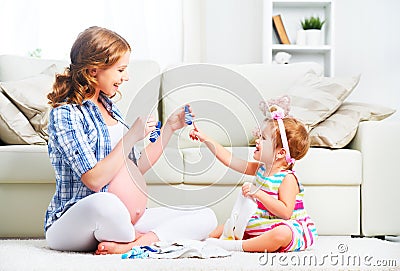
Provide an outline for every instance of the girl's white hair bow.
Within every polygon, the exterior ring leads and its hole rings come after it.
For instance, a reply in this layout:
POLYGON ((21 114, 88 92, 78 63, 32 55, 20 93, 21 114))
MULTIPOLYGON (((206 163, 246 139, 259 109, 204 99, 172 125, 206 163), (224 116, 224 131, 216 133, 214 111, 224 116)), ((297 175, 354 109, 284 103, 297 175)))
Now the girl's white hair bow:
POLYGON ((259 105, 260 109, 267 118, 270 116, 275 120, 277 120, 278 125, 281 137, 282 145, 286 152, 286 160, 289 165, 295 163, 295 159, 290 157, 290 151, 287 138, 284 124, 283 119, 289 115, 290 107, 290 97, 286 95, 276 99, 272 99, 268 101, 261 101, 259 105))

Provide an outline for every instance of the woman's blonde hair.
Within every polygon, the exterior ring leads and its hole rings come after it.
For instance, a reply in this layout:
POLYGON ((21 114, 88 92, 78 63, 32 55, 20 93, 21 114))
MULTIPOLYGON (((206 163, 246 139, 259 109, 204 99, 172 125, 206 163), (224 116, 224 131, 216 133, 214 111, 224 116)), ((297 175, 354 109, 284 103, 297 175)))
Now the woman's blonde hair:
POLYGON ((131 51, 130 46, 126 40, 118 34, 110 30, 100 27, 94 26, 85 30, 79 34, 71 49, 70 56, 71 63, 69 67, 65 68, 64 73, 56 75, 55 82, 53 85, 53 91, 47 95, 51 106, 56 107, 62 104, 69 103, 77 104, 81 105, 84 99, 92 98, 95 93, 94 87, 97 83, 96 78, 90 74, 90 70, 94 68, 106 69, 116 63, 124 54, 131 51))

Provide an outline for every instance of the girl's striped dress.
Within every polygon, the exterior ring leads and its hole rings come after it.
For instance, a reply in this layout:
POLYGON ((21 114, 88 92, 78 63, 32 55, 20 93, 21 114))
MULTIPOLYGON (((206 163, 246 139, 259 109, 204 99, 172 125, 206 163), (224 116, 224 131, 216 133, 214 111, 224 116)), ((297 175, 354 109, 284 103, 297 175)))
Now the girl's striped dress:
MULTIPOLYGON (((300 192, 296 196, 296 201, 293 213, 289 220, 282 219, 269 212, 261 202, 257 201, 258 207, 255 213, 251 218, 245 230, 245 238, 251 238, 262 234, 280 225, 287 225, 292 231, 292 242, 287 247, 282 249, 281 251, 299 251, 304 250, 313 244, 317 236, 316 228, 313 222, 305 210, 303 202, 304 190, 303 186, 298 182, 300 192)), ((280 172, 268 177, 263 176, 266 167, 263 164, 258 170, 256 176, 256 186, 261 188, 266 193, 277 199, 278 199, 278 190, 280 185, 287 174, 293 174, 293 172, 289 170, 280 172)))

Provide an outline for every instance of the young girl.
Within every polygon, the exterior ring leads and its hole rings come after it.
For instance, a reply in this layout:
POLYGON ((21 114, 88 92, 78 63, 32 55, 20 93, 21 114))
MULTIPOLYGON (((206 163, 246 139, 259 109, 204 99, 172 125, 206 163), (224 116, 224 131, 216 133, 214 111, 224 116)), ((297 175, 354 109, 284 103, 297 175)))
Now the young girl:
POLYGON ((125 123, 120 112, 110 99, 119 91, 119 86, 129 78, 127 72, 131 49, 126 40, 114 32, 100 27, 90 27, 81 33, 73 45, 70 54, 71 64, 63 74, 58 74, 51 93, 47 95, 53 108, 50 113, 48 130, 49 134, 48 151, 56 176, 56 190, 47 210, 44 227, 48 244, 53 250, 94 251, 98 254, 117 253, 124 253, 136 245, 148 245, 159 240, 164 241, 187 238, 200 240, 205 239, 216 225, 216 216, 210 209, 200 207, 197 211, 176 210, 163 207, 146 209, 146 185, 143 175, 158 159, 173 133, 185 125, 183 107, 171 115, 162 128, 160 138, 154 143, 148 144, 141 155, 133 145, 155 129, 156 121, 151 117, 138 117, 130 129, 125 123), (191 226, 185 226, 187 221, 191 221, 191 226))
MULTIPOLYGON (((194 135, 210 149, 222 163, 239 172, 250 175, 255 175, 256 186, 246 184, 242 185, 242 195, 254 199, 258 206, 256 212, 252 215, 245 228, 243 240, 227 240, 219 239, 225 230, 223 225, 216 228, 210 235, 208 242, 229 250, 257 252, 294 251, 303 250, 312 245, 317 235, 314 223, 307 214, 303 204, 303 188, 292 170, 295 162, 305 156, 309 148, 309 138, 307 130, 301 122, 292 117, 285 116, 288 112, 276 105, 269 106, 264 103, 263 108, 265 115, 269 115, 269 110, 272 117, 265 120, 263 128, 256 142, 256 147, 253 158, 258 162, 245 161, 235 157, 222 146, 200 132, 194 131, 194 135)), ((283 97, 280 101, 284 100, 288 105, 290 97, 283 97)))

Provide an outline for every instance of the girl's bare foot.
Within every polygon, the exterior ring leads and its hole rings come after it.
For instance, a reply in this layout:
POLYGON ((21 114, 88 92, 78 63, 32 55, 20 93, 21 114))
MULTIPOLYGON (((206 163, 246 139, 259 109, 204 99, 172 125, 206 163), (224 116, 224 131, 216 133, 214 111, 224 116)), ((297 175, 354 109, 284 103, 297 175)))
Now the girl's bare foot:
POLYGON ((135 241, 127 243, 121 243, 106 241, 102 242, 98 244, 98 249, 96 250, 95 254, 99 255, 114 254, 121 254, 125 253, 129 251, 135 246, 141 246, 150 245, 159 240, 156 234, 152 232, 149 232, 145 234, 140 234, 138 238, 135 241))

